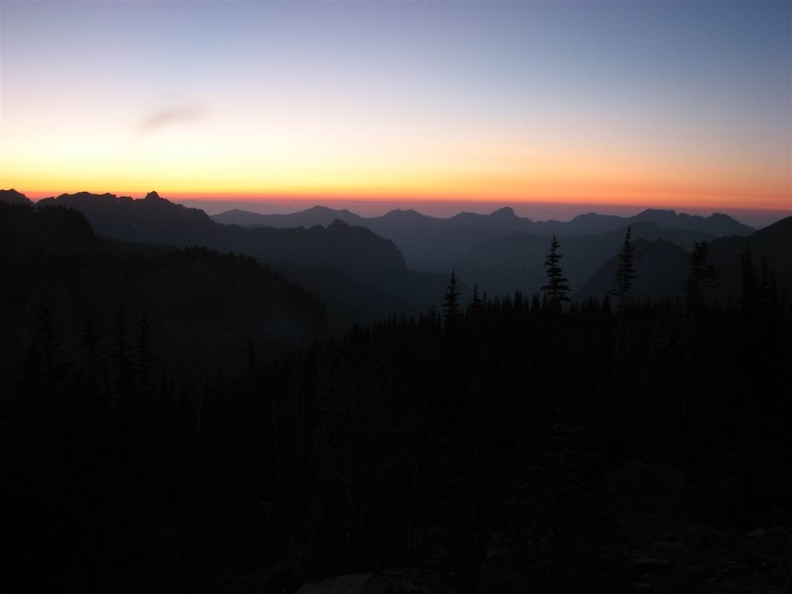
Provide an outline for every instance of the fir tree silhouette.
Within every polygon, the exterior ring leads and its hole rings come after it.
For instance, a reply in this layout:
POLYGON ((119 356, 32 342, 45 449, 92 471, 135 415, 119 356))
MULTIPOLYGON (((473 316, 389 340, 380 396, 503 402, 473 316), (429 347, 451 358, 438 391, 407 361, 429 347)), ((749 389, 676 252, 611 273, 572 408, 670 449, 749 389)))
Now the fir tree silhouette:
POLYGON ((622 311, 629 306, 632 300, 633 283, 636 277, 634 266, 634 246, 631 237, 631 227, 628 225, 622 248, 619 253, 619 259, 614 279, 614 287, 610 292, 617 300, 617 310, 622 311))
POLYGON ((694 248, 689 258, 690 268, 686 288, 685 302, 687 313, 691 316, 701 312, 705 307, 705 301, 706 293, 717 286, 717 282, 720 276, 713 265, 708 263, 709 244, 705 241, 700 243, 695 241, 694 248))
POLYGON ((459 320, 460 315, 459 298, 459 291, 456 279, 455 272, 452 270, 448 285, 444 294, 442 306, 444 314, 443 319, 445 327, 450 329, 456 326, 459 320))
POLYGON ((544 293, 544 297, 547 304, 552 311, 560 311, 563 302, 569 302, 569 298, 565 295, 569 289, 567 278, 564 277, 559 263, 562 256, 558 251, 559 245, 555 235, 553 235, 548 254, 544 264, 546 268, 548 283, 540 288, 544 293))

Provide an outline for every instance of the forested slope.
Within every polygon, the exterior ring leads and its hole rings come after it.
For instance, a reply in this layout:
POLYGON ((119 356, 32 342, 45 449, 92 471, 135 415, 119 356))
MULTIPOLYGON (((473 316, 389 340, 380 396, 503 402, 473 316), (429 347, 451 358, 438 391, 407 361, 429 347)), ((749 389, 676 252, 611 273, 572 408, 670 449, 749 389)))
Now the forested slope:
POLYGON ((58 382, 29 376, 5 401, 8 425, 3 462, 19 480, 3 492, 3 508, 15 510, 4 530, 14 544, 13 566, 28 568, 24 582, 41 586, 81 584, 82 590, 122 585, 127 592, 246 591, 253 584, 263 592, 294 591, 306 579, 357 571, 418 568, 462 592, 632 592, 647 584, 664 591, 683 591, 675 580, 693 584, 726 579, 729 558, 746 554, 739 591, 752 591, 750 583, 783 587, 790 564, 764 565, 776 545, 791 542, 783 524, 792 488, 789 454, 790 323, 788 314, 763 308, 689 311, 672 303, 632 304, 619 310, 593 300, 560 313, 539 299, 476 300, 463 308, 450 288, 444 310, 415 319, 395 318, 336 340, 324 341, 269 365, 252 364, 245 377, 221 374, 201 384, 159 385, 109 395, 74 374, 58 382), (700 531, 724 538, 716 548, 697 550, 690 540, 700 531), (760 528, 777 536, 760 542, 743 535, 760 528), (66 547, 41 549, 40 542, 68 543, 66 547))

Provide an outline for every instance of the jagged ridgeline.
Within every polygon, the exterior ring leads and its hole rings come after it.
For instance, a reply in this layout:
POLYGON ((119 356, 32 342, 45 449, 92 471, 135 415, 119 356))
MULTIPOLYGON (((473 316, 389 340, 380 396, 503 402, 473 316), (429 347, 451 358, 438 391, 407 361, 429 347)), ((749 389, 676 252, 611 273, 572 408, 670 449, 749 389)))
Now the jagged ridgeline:
MULTIPOLYGON (((416 315, 437 303, 449 271, 455 270, 463 295, 469 296, 473 285, 490 295, 511 295, 516 289, 530 296, 545 284, 543 263, 548 242, 556 234, 564 256, 564 270, 573 300, 583 300, 591 296, 600 299, 608 293, 616 255, 628 225, 636 243, 636 298, 684 298, 688 255, 697 243, 709 242, 709 256, 723 278, 712 296, 725 302, 736 298, 739 284, 739 254, 750 244, 754 259, 775 270, 780 288, 792 291, 791 257, 782 240, 789 221, 756 231, 721 213, 704 217, 650 209, 630 217, 589 214, 579 216, 568 222, 533 220, 517 216, 511 208, 502 208, 489 215, 462 213, 447 219, 426 216, 411 210, 396 210, 377 217, 361 217, 348 211, 317 207, 288 215, 257 215, 236 210, 209 218, 203 211, 174 204, 153 192, 143 199, 81 193, 40 200, 39 205, 57 204, 77 209, 85 215, 99 236, 123 240, 183 246, 199 246, 247 254, 272 267, 320 297, 328 310, 328 328, 343 332, 353 323, 367 324, 395 312, 416 315)), ((14 199, 25 199, 15 192, 14 199)))
POLYGON ((212 216, 219 223, 255 228, 288 228, 331 224, 335 220, 342 220, 352 225, 365 227, 394 243, 405 257, 407 268, 446 275, 453 269, 463 290, 477 286, 489 295, 512 295, 516 289, 527 295, 540 291, 545 282, 543 262, 552 236, 557 236, 563 255, 564 273, 569 282, 571 299, 581 301, 593 296, 599 300, 609 293, 616 265, 616 257, 626 230, 630 226, 635 245, 636 272, 635 297, 639 299, 684 298, 688 272, 688 259, 696 244, 709 243, 709 258, 722 277, 709 296, 724 303, 738 296, 740 275, 739 256, 750 244, 753 260, 774 270, 778 284, 785 291, 792 292, 792 249, 788 244, 792 231, 792 218, 785 219, 758 231, 724 214, 715 213, 707 217, 651 208, 629 217, 590 213, 580 215, 569 221, 535 221, 518 215, 510 208, 501 208, 490 214, 460 213, 447 219, 423 215, 413 210, 395 210, 381 216, 363 217, 348 211, 317 206, 298 213, 266 215, 236 210, 212 216))
POLYGON ((407 269, 402 254, 393 242, 377 235, 369 229, 333 219, 324 226, 315 225, 284 228, 265 227, 250 229, 216 223, 203 211, 173 203, 152 192, 142 199, 83 192, 39 200, 37 206, 59 205, 77 210, 85 215, 98 236, 124 241, 177 246, 203 246, 225 253, 234 252, 254 257, 320 297, 328 310, 328 325, 331 330, 344 331, 353 323, 368 323, 396 311, 417 314, 435 303, 435 297, 442 292, 445 274, 420 274, 407 269))
MULTIPOLYGON (((509 207, 500 208, 489 215, 463 212, 449 218, 428 216, 412 210, 394 210, 381 216, 363 217, 346 210, 338 210, 317 206, 298 213, 264 215, 235 209, 212 217, 216 222, 251 227, 290 227, 328 225, 338 218, 352 225, 362 226, 395 243, 404 255, 408 267, 415 270, 447 273, 452 268, 464 272, 470 282, 488 286, 492 292, 496 290, 477 275, 486 272, 493 265, 501 267, 503 262, 518 262, 524 265, 520 276, 532 278, 530 254, 534 250, 530 238, 549 238, 554 234, 566 241, 578 237, 584 245, 585 238, 613 232, 622 234, 627 225, 632 225, 637 236, 647 240, 666 239, 686 249, 694 242, 725 236, 746 236, 754 230, 724 214, 716 214, 706 217, 649 209, 631 217, 591 214, 579 215, 569 222, 532 220, 518 215, 509 207)), ((608 247, 599 244, 592 247, 581 245, 582 251, 588 252, 588 261, 595 261, 605 250, 604 259, 612 255, 608 247)), ((519 279, 520 284, 509 287, 507 291, 533 289, 525 279, 519 279)), ((546 240, 540 239, 541 254, 535 261, 540 269, 546 240)), ((505 281, 507 268, 499 274, 505 281)), ((519 277, 511 275, 512 284, 519 277)), ((576 250, 567 250, 572 257, 576 250)), ((498 277, 490 272, 489 277, 498 277)))

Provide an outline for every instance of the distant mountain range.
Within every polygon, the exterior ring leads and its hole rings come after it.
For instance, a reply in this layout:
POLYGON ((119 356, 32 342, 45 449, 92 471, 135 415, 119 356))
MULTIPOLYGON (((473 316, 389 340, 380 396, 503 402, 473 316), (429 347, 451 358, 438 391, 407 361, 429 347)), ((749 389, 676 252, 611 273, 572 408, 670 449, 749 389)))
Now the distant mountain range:
POLYGON ((201 246, 247 254, 267 263, 287 262, 310 267, 328 267, 349 274, 375 274, 404 268, 403 259, 395 245, 366 229, 337 221, 325 227, 297 228, 262 228, 241 230, 218 224, 201 210, 182 206, 161 198, 155 191, 140 200, 108 194, 98 195, 85 192, 42 199, 36 204, 40 207, 63 206, 74 209, 84 214, 98 235, 124 241, 179 246, 201 246))
MULTIPOLYGON (((142 199, 83 192, 42 199, 36 203, 37 208, 61 206, 81 212, 99 236, 121 241, 181 247, 201 246, 225 252, 249 255, 295 279, 299 279, 327 304, 330 328, 342 330, 352 323, 366 323, 395 312, 417 313, 439 303, 447 279, 446 275, 420 274, 407 269, 402 255, 394 244, 365 228, 336 220, 325 227, 297 228, 242 228, 218 224, 202 211, 173 203, 152 192, 142 199)), ((27 201, 24 196, 15 191, 3 191, 0 201, 19 203, 27 201)))
MULTIPOLYGON (((739 288, 739 259, 749 245, 758 267, 763 259, 774 271, 781 287, 792 293, 792 216, 757 232, 726 215, 694 216, 663 210, 648 209, 630 218, 586 213, 567 222, 537 221, 517 216, 510 207, 488 214, 462 213, 446 219, 424 215, 413 210, 395 210, 378 217, 362 217, 350 211, 317 206, 294 214, 264 215, 234 209, 210 218, 204 211, 175 204, 152 192, 143 199, 81 193, 40 200, 37 207, 62 205, 82 212, 98 235, 124 241, 181 246, 204 246, 221 251, 248 254, 280 271, 290 279, 319 296, 328 308, 331 327, 343 328, 352 323, 365 323, 394 312, 416 313, 439 304, 451 270, 455 270, 466 300, 473 286, 490 295, 539 292, 546 281, 544 262, 552 234, 560 241, 561 265, 574 298, 601 297, 610 290, 617 255, 629 226, 636 244, 636 297, 671 297, 683 295, 690 250, 696 242, 709 241, 710 259, 722 275, 721 287, 714 294, 721 299, 733 298, 739 288)), ((30 203, 20 192, 0 190, 0 202, 30 203)))
POLYGON ((568 222, 536 221, 519 216, 510 208, 501 208, 490 214, 461 213, 446 219, 423 215, 413 210, 395 210, 378 217, 362 217, 349 211, 316 206, 301 212, 282 215, 263 215, 235 209, 213 216, 213 220, 224 224, 251 227, 303 227, 326 226, 337 220, 365 227, 394 243, 404 255, 407 267, 417 270, 447 274, 453 269, 461 280, 471 286, 475 285, 492 295, 509 294, 517 289, 528 294, 539 291, 546 281, 544 263, 551 235, 555 235, 561 243, 563 269, 575 297, 602 296, 608 293, 612 279, 613 259, 619 251, 628 225, 637 243, 637 259, 642 275, 635 288, 637 296, 675 296, 684 292, 687 253, 696 242, 713 241, 722 237, 733 237, 732 244, 745 247, 745 240, 754 230, 726 215, 717 213, 706 217, 650 208, 630 218, 592 213, 580 215, 568 222))
POLYGON ((752 228, 737 221, 726 215, 717 213, 706 217, 676 213, 668 210, 646 210, 632 217, 622 217, 590 213, 578 216, 568 222, 550 221, 536 221, 519 216, 510 208, 501 208, 488 215, 464 212, 446 219, 423 215, 413 210, 395 210, 381 216, 364 218, 347 210, 336 210, 317 206, 297 213, 281 215, 264 215, 235 209, 213 216, 213 220, 223 224, 250 227, 301 227, 326 226, 337 220, 365 227, 382 237, 391 240, 403 252, 407 267, 416 270, 443 273, 448 273, 452 268, 465 267, 468 252, 484 249, 484 244, 518 232, 549 237, 554 234, 559 237, 591 235, 623 230, 629 225, 649 223, 663 230, 663 237, 688 249, 695 242, 728 235, 745 236, 753 232, 752 228))

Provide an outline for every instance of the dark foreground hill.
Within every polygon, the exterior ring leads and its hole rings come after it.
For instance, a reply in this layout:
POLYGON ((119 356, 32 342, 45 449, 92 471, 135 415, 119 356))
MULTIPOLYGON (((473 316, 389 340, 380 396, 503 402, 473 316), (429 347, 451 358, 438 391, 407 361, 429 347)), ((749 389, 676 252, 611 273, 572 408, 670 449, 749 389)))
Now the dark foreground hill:
POLYGON ((32 202, 23 194, 13 189, 7 190, 0 189, 0 202, 3 202, 7 204, 31 204, 32 202))
MULTIPOLYGON (((777 291, 782 294, 792 295, 792 217, 789 217, 745 237, 724 237, 707 242, 707 263, 712 267, 718 278, 709 292, 709 297, 723 304, 738 301, 745 282, 753 282, 757 287, 756 291, 777 291)), ((638 231, 636 246, 636 268, 635 297, 640 298, 680 298, 684 296, 689 270, 689 255, 676 245, 664 240, 642 241, 641 227, 632 227, 638 231)), ((576 299, 584 299, 590 296, 602 298, 613 288, 614 272, 618 265, 618 255, 609 259, 574 295, 576 299)))
POLYGON ((792 217, 787 217, 744 238, 726 237, 711 241, 711 262, 725 274, 718 292, 723 296, 734 296, 738 292, 741 275, 741 267, 733 265, 735 261, 740 262, 742 256, 748 253, 758 276, 764 274, 774 276, 774 281, 788 295, 792 295, 792 217))
POLYGON ((6 386, 19 379, 17 372, 25 365, 38 365, 45 374, 62 372, 86 355, 84 340, 94 341, 93 346, 102 357, 105 373, 112 375, 114 349, 127 348, 132 358, 144 328, 151 352, 156 353, 159 372, 185 377, 185 373, 206 376, 220 367, 241 370, 247 365, 249 345, 258 350, 259 356, 270 356, 308 342, 324 330, 327 318, 321 301, 247 257, 224 255, 204 249, 151 248, 141 244, 123 244, 97 238, 86 219, 75 211, 59 207, 0 204, 0 276, 2 280, 0 330, 3 342, 2 377, 6 386))
POLYGON ((283 261, 307 267, 329 267, 347 274, 360 275, 404 268, 403 259, 394 245, 366 230, 341 223, 297 229, 265 229, 247 230, 217 224, 203 211, 178 205, 160 197, 155 191, 140 200, 108 194, 98 195, 84 192, 39 200, 38 206, 58 205, 74 209, 84 214, 98 235, 123 241, 176 246, 201 246, 219 250, 241 252, 268 263, 283 261))

